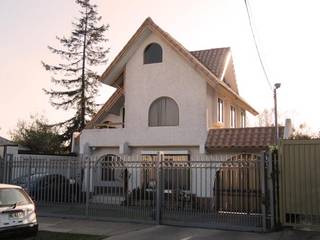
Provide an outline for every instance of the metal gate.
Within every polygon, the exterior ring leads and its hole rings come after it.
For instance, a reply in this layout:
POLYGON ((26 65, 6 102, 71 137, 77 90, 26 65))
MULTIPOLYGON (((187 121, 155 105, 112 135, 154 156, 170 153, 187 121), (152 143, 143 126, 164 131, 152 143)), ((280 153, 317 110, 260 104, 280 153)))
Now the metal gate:
POLYGON ((226 154, 207 156, 202 156, 196 159, 182 159, 176 158, 174 161, 164 155, 160 155, 160 160, 158 172, 159 176, 158 194, 159 200, 159 222, 165 224, 231 229, 261 231, 266 230, 266 215, 265 200, 266 186, 265 175, 266 171, 265 158, 260 155, 252 154, 243 154, 226 154))
POLYGON ((88 217, 97 219, 146 222, 152 223, 240 230, 264 231, 268 228, 272 213, 269 202, 270 174, 268 161, 264 153, 235 153, 206 155, 184 154, 165 154, 154 152, 137 155, 121 156, 109 154, 99 158, 79 157, 60 157, 53 159, 45 157, 18 157, 5 161, 5 173, 6 182, 17 184, 27 189, 37 203, 39 215, 60 216, 88 217))

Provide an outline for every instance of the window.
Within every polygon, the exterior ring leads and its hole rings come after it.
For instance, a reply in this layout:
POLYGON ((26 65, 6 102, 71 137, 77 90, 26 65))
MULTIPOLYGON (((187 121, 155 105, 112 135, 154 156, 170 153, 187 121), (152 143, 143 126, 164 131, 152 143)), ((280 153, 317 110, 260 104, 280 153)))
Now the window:
POLYGON ((109 155, 104 156, 101 161, 101 181, 115 181, 115 165, 117 161, 120 161, 120 159, 118 156, 111 154, 107 154, 109 155))
POLYGON ((218 122, 222 122, 221 123, 224 121, 223 112, 224 114, 223 104, 223 100, 219 98, 218 99, 217 113, 218 117, 218 122))
POLYGON ((161 97, 157 99, 150 105, 149 112, 149 126, 153 127, 156 126, 178 126, 179 124, 179 109, 177 104, 172 98, 166 97, 161 97))
POLYGON ((145 48, 144 53, 144 64, 158 63, 162 62, 162 49, 160 45, 156 43, 151 43, 145 48))
POLYGON ((240 117, 240 127, 244 128, 245 126, 246 128, 246 118, 245 111, 243 110, 241 110, 240 117))
POLYGON ((8 206, 17 204, 18 205, 24 205, 31 204, 31 202, 29 198, 25 192, 21 189, 7 188, 4 188, 0 189, 0 207, 8 207, 8 206))
POLYGON ((235 107, 231 106, 230 109, 230 126, 231 128, 235 128, 236 126, 236 111, 235 107))

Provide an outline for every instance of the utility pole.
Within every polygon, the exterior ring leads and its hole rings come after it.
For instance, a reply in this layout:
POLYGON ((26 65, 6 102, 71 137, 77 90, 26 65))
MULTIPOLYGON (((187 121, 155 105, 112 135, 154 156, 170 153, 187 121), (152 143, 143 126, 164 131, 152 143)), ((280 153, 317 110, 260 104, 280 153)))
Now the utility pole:
POLYGON ((279 89, 281 85, 280 83, 276 83, 275 85, 274 83, 274 106, 275 122, 274 120, 275 124, 275 142, 277 146, 279 143, 279 129, 278 122, 277 105, 277 89, 279 89))

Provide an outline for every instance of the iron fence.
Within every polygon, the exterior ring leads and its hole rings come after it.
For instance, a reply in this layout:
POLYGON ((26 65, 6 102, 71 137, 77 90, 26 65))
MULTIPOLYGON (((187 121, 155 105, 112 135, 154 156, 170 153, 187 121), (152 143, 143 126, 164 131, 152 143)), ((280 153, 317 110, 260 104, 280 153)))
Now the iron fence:
POLYGON ((146 154, 126 156, 107 155, 98 158, 80 157, 62 157, 55 159, 29 157, 27 158, 17 157, 5 160, 3 164, 5 171, 4 182, 20 185, 27 190, 37 204, 39 215, 92 217, 97 219, 133 221, 191 226, 260 231, 266 230, 270 213, 266 208, 268 185, 266 178, 268 167, 263 154, 238 153, 207 155, 166 155, 160 154, 146 154))

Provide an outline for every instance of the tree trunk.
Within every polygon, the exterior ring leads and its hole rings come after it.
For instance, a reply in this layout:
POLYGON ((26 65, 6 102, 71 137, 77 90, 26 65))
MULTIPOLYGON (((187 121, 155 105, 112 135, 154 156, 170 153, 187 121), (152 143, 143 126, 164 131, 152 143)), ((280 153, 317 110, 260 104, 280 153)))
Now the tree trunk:
POLYGON ((86 104, 85 97, 85 90, 86 86, 85 79, 85 69, 86 51, 86 46, 87 28, 88 16, 87 11, 87 7, 86 9, 86 16, 85 21, 84 38, 83 48, 82 67, 82 75, 81 94, 81 106, 80 121, 80 125, 81 131, 85 126, 85 104, 86 104))

